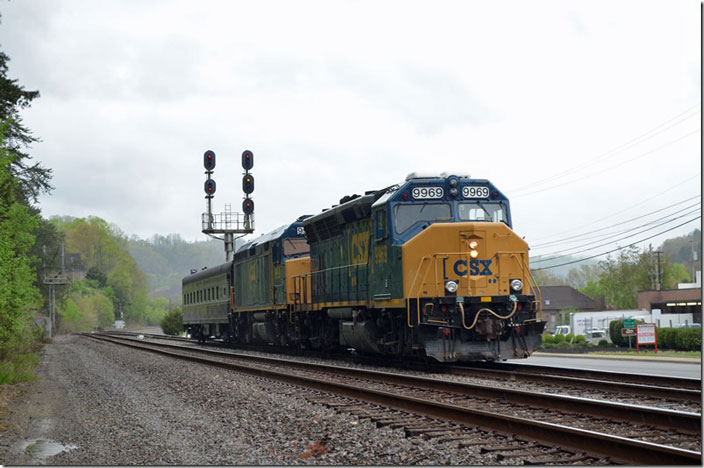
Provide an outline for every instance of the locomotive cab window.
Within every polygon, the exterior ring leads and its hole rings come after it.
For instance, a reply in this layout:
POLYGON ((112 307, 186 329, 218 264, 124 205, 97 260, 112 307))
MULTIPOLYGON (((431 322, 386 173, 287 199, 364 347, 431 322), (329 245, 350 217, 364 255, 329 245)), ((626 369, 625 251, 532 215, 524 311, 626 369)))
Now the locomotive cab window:
POLYGON ((301 255, 309 253, 310 249, 309 245, 305 239, 288 239, 288 238, 283 241, 283 253, 285 257, 288 257, 296 255, 301 255))
POLYGON ((383 240, 386 236, 386 211, 381 209, 375 212, 375 240, 383 240))
POLYGON ((394 207, 394 224, 397 233, 402 233, 418 222, 450 221, 452 218, 450 205, 446 203, 423 203, 421 204, 399 204, 394 207))
POLYGON ((478 202, 466 202, 458 204, 458 216, 461 221, 499 222, 507 223, 506 211, 503 204, 478 202))

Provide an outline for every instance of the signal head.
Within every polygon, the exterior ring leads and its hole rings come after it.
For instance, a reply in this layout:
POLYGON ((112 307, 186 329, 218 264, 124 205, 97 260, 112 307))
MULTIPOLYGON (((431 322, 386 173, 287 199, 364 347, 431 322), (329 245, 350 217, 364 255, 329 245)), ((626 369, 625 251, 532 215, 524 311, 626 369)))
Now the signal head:
POLYGON ((215 153, 211 150, 209 150, 204 153, 204 166, 207 171, 212 171, 215 167, 216 160, 215 153))
POLYGON ((242 210, 244 214, 249 215, 253 213, 254 209, 254 201, 249 198, 247 198, 243 201, 242 206, 242 210))
POLYGON ((248 195, 252 193, 254 189, 254 177, 250 174, 248 173, 243 176, 242 183, 242 188, 244 192, 244 193, 248 195))
POLYGON ((216 185, 215 181, 211 179, 208 179, 205 181, 204 188, 206 195, 213 196, 216 190, 216 185))
POLYGON ((254 156, 252 152, 248 150, 245 150, 242 154, 242 167, 247 171, 252 169, 254 161, 254 156))

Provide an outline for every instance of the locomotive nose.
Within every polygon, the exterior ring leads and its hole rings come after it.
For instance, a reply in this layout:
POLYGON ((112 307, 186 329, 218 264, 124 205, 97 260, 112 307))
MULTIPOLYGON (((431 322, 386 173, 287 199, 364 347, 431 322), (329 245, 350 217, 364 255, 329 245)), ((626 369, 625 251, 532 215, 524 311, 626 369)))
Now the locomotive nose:
POLYGON ((520 283, 520 293, 528 294, 528 257, 528 245, 504 223, 482 223, 462 222, 460 223, 434 223, 402 246, 402 255, 404 294, 406 298, 456 296, 486 296, 509 295, 518 291, 511 286, 520 283), (451 282, 457 286, 446 287, 451 282))

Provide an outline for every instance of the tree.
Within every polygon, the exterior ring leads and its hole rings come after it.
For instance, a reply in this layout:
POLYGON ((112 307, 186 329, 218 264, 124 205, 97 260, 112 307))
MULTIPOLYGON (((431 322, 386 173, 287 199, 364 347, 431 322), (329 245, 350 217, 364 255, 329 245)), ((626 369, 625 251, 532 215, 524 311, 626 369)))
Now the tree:
POLYGON ((36 203, 40 194, 52 190, 50 183, 52 171, 37 162, 32 163, 31 158, 26 150, 31 144, 40 141, 22 123, 20 115, 21 110, 30 106, 31 102, 39 96, 39 91, 27 91, 14 80, 7 78, 9 57, 4 53, 0 51, 0 120, 9 122, 5 132, 5 138, 2 145, 8 158, 10 175, 19 182, 14 188, 18 194, 17 201, 28 205, 32 202, 36 203))
POLYGON ((165 314, 161 322, 161 327, 163 332, 168 335, 176 335, 180 334, 183 330, 182 311, 180 307, 175 307, 165 314))
POLYGON ((598 281, 599 276, 601 272, 599 265, 587 264, 583 264, 576 268, 571 268, 568 273, 567 280, 568 284, 574 288, 577 289, 584 287, 590 282, 598 281))
MULTIPOLYGON (((632 246, 619 251, 618 255, 614 257, 610 256, 605 260, 598 262, 601 273, 597 280, 589 280, 585 287, 579 288, 581 292, 593 299, 603 297, 607 305, 620 309, 635 309, 637 305, 637 293, 641 291, 650 290, 654 287, 653 279, 657 270, 657 259, 647 251, 642 252, 636 247, 632 246)), ((662 278, 662 289, 675 289, 677 284, 688 277, 681 265, 671 263, 666 256, 661 258, 662 278)))
POLYGON ((533 277, 537 283, 538 287, 549 286, 561 286, 566 285, 566 281, 561 277, 554 274, 549 270, 538 270, 531 272, 533 277))
POLYGON ((0 127, 0 357, 4 356, 11 340, 25 325, 31 316, 31 311, 41 305, 41 297, 38 290, 34 285, 36 276, 27 253, 35 242, 33 232, 39 225, 39 217, 31 212, 29 208, 17 200, 17 180, 13 178, 10 169, 12 158, 5 146, 4 132, 10 127, 7 122, 0 127))

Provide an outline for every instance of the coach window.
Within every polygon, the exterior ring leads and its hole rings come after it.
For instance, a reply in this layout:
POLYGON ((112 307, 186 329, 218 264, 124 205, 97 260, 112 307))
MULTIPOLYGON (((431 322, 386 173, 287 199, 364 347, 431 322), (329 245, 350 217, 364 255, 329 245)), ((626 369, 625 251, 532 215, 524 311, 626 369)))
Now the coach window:
POLYGON ((394 207, 395 228, 397 233, 402 233, 418 222, 448 221, 452 219, 450 205, 446 203, 426 203, 419 204, 399 204, 394 207))

